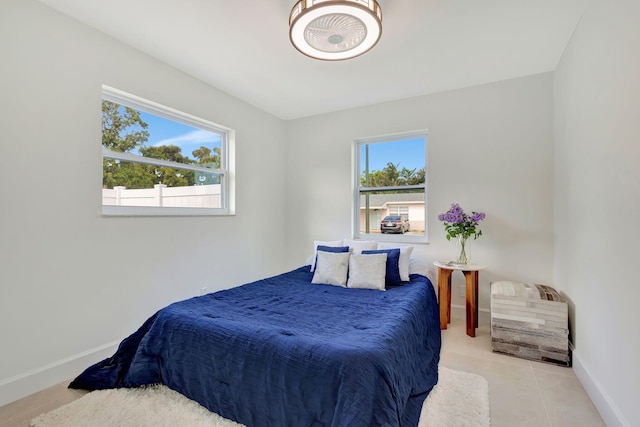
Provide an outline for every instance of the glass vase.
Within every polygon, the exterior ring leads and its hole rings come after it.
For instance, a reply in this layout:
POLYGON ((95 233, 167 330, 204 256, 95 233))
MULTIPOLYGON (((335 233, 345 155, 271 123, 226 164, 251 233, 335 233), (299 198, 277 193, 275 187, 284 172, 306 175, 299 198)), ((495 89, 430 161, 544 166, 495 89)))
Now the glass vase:
POLYGON ((468 238, 458 234, 458 247, 459 253, 458 257, 455 262, 460 265, 465 265, 469 264, 470 260, 468 253, 468 249, 467 242, 468 238))

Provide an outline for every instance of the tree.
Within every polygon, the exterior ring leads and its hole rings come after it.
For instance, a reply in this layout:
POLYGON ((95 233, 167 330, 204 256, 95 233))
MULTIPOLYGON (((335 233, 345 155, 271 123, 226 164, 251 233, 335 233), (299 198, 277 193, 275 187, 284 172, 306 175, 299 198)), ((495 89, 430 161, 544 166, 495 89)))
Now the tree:
MULTIPOLYGON (((397 165, 390 162, 381 170, 376 170, 369 172, 369 187, 381 187, 396 186, 417 185, 425 183, 425 172, 424 168, 419 169, 408 169, 404 167, 399 170, 399 162, 397 165)), ((363 172, 361 178, 361 184, 364 185, 367 183, 367 177, 365 172, 363 172)))
POLYGON ((215 147, 213 151, 206 147, 202 146, 194 151, 192 151, 192 155, 198 160, 197 164, 211 166, 216 169, 220 167, 220 148, 215 147))
POLYGON ((415 169, 409 170, 403 167, 401 174, 406 177, 407 185, 419 185, 425 183, 426 179, 425 169, 423 168, 417 170, 415 169))
POLYGON ((103 188, 112 188, 116 186, 123 186, 131 189, 152 188, 155 182, 155 175, 153 170, 153 166, 128 162, 122 162, 112 159, 103 159, 103 188))
MULTIPOLYGON (((144 145, 148 140, 149 134, 147 130, 148 126, 141 118, 139 112, 132 108, 119 105, 113 102, 102 100, 102 145, 112 151, 125 152, 130 152, 136 148, 144 145)), ((128 188, 148 188, 153 186, 153 176, 146 165, 119 161, 112 159, 103 159, 103 188, 111 188, 118 186, 124 186, 128 188)))
MULTIPOLYGON (((154 177, 153 184, 157 184, 161 183, 170 187, 187 186, 194 185, 194 171, 181 170, 167 167, 158 167, 149 165, 153 170, 154 177)), ((141 147, 139 151, 143 156, 158 159, 187 164, 192 164, 194 160, 182 155, 180 147, 173 145, 164 145, 162 146, 141 147)))
POLYGON ((115 103, 103 100, 102 103, 102 145, 112 151, 129 152, 135 148, 140 146, 147 142, 149 137, 148 124, 142 121, 139 112, 129 107, 121 106, 115 103))
POLYGON ((164 145, 160 146, 141 147, 139 150, 142 155, 146 157, 170 161, 180 163, 189 164, 193 163, 191 159, 187 157, 182 155, 180 147, 173 145, 164 145))

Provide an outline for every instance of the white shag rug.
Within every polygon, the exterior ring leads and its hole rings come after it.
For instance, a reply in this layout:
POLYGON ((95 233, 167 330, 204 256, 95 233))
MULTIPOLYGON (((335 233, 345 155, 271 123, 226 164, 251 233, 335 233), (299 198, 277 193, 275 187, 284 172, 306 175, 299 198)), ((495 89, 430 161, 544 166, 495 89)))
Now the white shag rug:
POLYGON ((418 427, 490 427, 490 415, 489 389, 487 380, 479 375, 450 369, 440 366, 438 383, 429 394, 423 405, 418 427))
MULTIPOLYGON (((241 425, 209 411, 201 405, 162 385, 155 385, 131 389, 115 389, 95 391, 57 409, 37 417, 30 422, 31 427, 159 427, 163 426, 202 427, 240 427, 241 425)), ((440 367, 439 372, 439 381, 424 402, 418 427, 490 427, 489 397, 488 383, 482 376, 440 367)))

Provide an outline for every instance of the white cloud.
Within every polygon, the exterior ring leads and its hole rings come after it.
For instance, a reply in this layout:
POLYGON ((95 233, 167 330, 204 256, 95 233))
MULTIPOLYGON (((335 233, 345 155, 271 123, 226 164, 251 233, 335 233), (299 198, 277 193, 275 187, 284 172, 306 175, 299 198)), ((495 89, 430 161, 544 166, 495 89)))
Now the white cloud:
POLYGON ((198 129, 175 137, 164 139, 153 144, 153 146, 175 145, 180 147, 201 144, 219 143, 220 139, 219 135, 203 130, 198 129))

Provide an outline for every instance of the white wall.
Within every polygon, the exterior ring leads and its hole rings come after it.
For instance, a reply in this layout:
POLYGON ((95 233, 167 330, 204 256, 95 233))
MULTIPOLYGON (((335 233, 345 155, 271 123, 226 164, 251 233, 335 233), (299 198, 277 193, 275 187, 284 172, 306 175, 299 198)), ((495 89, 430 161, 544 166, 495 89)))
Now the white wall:
MULTIPOLYGON (((632 273, 639 233, 634 221, 639 217, 640 61, 634 42, 639 39, 640 5, 634 0, 593 0, 555 74, 543 74, 284 123, 32 0, 6 0, 0 3, 0 148, 0 182, 13 184, 0 187, 1 198, 20 201, 0 208, 0 405, 72 376, 91 362, 110 353, 114 345, 161 305, 197 294, 203 285, 214 291, 298 266, 309 256, 313 239, 337 239, 351 235, 351 144, 353 139, 428 128, 429 244, 417 245, 415 255, 429 262, 453 257, 455 250, 435 217, 453 202, 487 213, 482 237, 471 245, 472 259, 488 266, 481 274, 480 309, 489 309, 488 282, 506 279, 551 283, 571 298, 576 371, 610 425, 640 425, 637 401, 639 345, 636 304, 640 289, 632 273), (237 216, 221 218, 105 218, 100 215, 100 85, 104 83, 236 129, 237 133, 237 216), (62 202, 52 193, 39 205, 21 197, 25 190, 44 183, 65 189, 72 195, 62 202), (104 266, 119 266, 119 274, 104 275, 104 266)), ((464 304, 454 290, 454 304, 464 304)))
MULTIPOLYGON (((489 310, 489 282, 507 279, 550 284, 552 277, 552 99, 552 73, 538 75, 303 119, 288 122, 286 170, 288 174, 286 195, 288 234, 287 257, 291 267, 299 264, 311 253, 313 240, 332 240, 351 236, 351 187, 352 143, 353 139, 410 131, 428 129, 428 163, 427 167, 429 244, 415 245, 414 256, 428 262, 452 259, 455 254, 455 244, 446 240, 443 226, 437 219, 437 214, 445 212, 452 202, 458 202, 466 210, 484 211, 488 216, 481 224, 483 236, 469 244, 472 261, 486 265, 487 269, 480 273, 480 309, 489 310)), ((459 297, 456 286, 453 304, 464 305, 464 299, 459 297)), ((462 274, 455 274, 454 283, 463 284, 462 274)))
POLYGON ((132 333, 152 312, 170 302, 197 295, 205 285, 211 292, 284 271, 284 193, 273 189, 284 188, 284 126, 283 122, 32 0, 3 0, 0 4, 0 163, 1 200, 15 200, 0 208, 0 405, 72 376, 113 349, 109 345, 132 333), (101 84, 106 84, 226 126, 236 129, 236 216, 221 217, 106 218, 101 216, 101 84), (62 201, 55 192, 45 193, 38 203, 25 196, 35 187, 63 188, 66 195, 62 201))
POLYGON ((640 300, 640 283, 637 276, 640 208, 640 48, 640 3, 636 0, 594 0, 590 4, 567 49, 555 74, 555 137, 554 228, 556 237, 554 249, 554 281, 571 300, 571 320, 574 338, 574 368, 608 425, 640 426, 640 367, 640 344, 638 304, 640 300))

